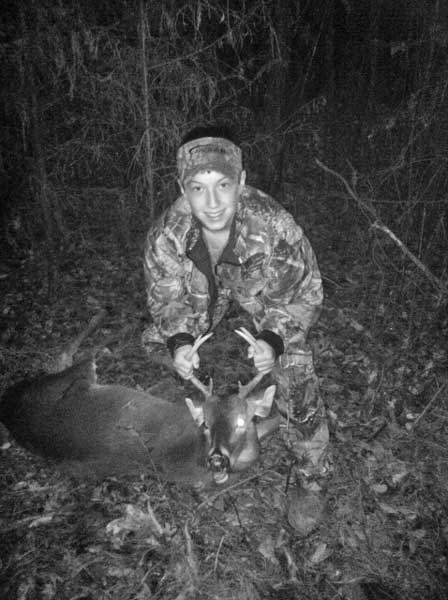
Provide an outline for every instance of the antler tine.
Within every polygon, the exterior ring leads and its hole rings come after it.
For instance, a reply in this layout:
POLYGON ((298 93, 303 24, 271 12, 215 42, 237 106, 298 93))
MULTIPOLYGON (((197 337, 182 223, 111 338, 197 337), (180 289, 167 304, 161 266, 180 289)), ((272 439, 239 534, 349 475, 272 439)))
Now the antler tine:
POLYGON ((206 399, 212 396, 213 383, 211 379, 208 387, 203 384, 200 380, 195 377, 197 376, 192 375, 189 379, 193 385, 203 393, 206 399))
POLYGON ((253 335, 246 329, 246 328, 242 327, 238 329, 235 329, 235 333, 241 337, 251 346, 255 349, 257 348, 257 341, 253 335))
MULTIPOLYGON (((254 378, 245 385, 242 385, 239 381, 239 392, 238 394, 241 399, 244 399, 256 386, 260 382, 263 377, 263 373, 258 373, 254 378)), ((257 342, 256 338, 244 327, 240 327, 239 329, 235 329, 235 333, 245 340, 254 350, 258 350, 257 342)))
POLYGON ((262 379, 264 375, 264 374, 259 372, 256 376, 245 385, 242 385, 239 381, 239 389, 238 396, 242 399, 246 398, 249 394, 249 393, 253 391, 257 385, 262 379))
MULTIPOLYGON (((213 383, 211 379, 208 387, 203 384, 196 376, 192 375, 189 379, 193 385, 203 393, 206 399, 212 396, 213 383)), ((203 335, 199 335, 196 339, 189 354, 190 359, 203 343, 209 339, 213 335, 213 331, 203 335)))
POLYGON ((189 358, 191 358, 195 352, 199 349, 199 347, 213 335, 213 331, 203 335, 199 335, 196 339, 189 354, 189 358))

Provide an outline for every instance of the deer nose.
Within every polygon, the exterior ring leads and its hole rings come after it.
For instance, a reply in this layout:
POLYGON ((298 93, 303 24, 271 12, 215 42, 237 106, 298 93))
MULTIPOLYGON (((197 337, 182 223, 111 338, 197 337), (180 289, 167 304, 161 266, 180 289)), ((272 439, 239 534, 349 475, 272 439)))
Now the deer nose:
POLYGON ((219 450, 215 450, 208 456, 208 465, 211 471, 216 472, 227 472, 230 466, 229 458, 225 455, 219 450))

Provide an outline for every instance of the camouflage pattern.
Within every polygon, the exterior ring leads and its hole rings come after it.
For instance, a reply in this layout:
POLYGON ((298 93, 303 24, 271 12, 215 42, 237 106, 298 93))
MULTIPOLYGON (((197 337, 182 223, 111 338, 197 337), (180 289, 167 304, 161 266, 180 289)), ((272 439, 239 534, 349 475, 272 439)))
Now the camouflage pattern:
MULTIPOLYGON (((186 332, 196 337, 217 324, 232 298, 257 321, 260 329, 269 329, 283 338, 286 353, 302 352, 306 346, 306 336, 311 325, 316 321, 323 296, 321 278, 316 259, 309 242, 290 214, 268 196, 246 185, 240 195, 237 208, 233 251, 235 259, 232 263, 219 263, 215 269, 218 282, 218 298, 212 315, 209 314, 209 280, 188 256, 201 235, 200 226, 192 216, 188 201, 182 195, 148 232, 144 261, 148 305, 159 335, 156 341, 163 342, 178 332, 186 332)), ((285 366, 290 361, 284 356, 285 366)))
POLYGON ((179 148, 177 154, 177 168, 180 181, 183 182, 200 170, 204 170, 208 168, 213 169, 228 175, 237 181, 242 171, 242 156, 241 149, 230 141, 224 138, 204 137, 186 143, 179 148))
POLYGON ((161 217, 149 231, 144 258, 144 265, 148 305, 154 322, 143 334, 143 341, 149 351, 154 344, 166 343, 167 339, 180 332, 188 333, 195 337, 214 328, 224 315, 232 298, 251 316, 257 330, 270 330, 282 338, 285 349, 273 373, 278 385, 279 405, 283 404, 289 418, 283 430, 285 440, 294 451, 303 473, 310 477, 324 474, 327 469, 326 454, 328 443, 328 430, 324 407, 318 391, 312 356, 306 342, 308 331, 318 318, 323 296, 321 277, 315 256, 308 239, 290 214, 271 198, 262 192, 245 185, 241 190, 238 201, 230 254, 226 250, 215 268, 216 298, 212 303, 209 278, 192 258, 201 238, 201 226, 192 215, 188 201, 182 195, 161 217))
POLYGON ((314 370, 312 354, 308 352, 301 355, 301 364, 281 369, 273 375, 277 382, 276 402, 281 410, 287 417, 280 430, 284 443, 295 458, 296 468, 295 472, 301 486, 314 491, 320 491, 327 475, 332 471, 331 456, 329 442, 329 430, 326 409, 319 391, 319 382, 314 370))

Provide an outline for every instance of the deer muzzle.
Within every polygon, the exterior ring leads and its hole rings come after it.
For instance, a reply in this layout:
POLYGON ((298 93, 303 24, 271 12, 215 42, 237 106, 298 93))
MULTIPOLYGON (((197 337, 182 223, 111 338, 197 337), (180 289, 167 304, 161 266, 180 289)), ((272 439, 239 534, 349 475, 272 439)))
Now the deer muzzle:
POLYGON ((215 483, 219 484, 225 482, 228 478, 228 474, 230 470, 230 460, 226 453, 216 447, 211 450, 208 456, 207 465, 209 470, 213 472, 213 476, 215 483))

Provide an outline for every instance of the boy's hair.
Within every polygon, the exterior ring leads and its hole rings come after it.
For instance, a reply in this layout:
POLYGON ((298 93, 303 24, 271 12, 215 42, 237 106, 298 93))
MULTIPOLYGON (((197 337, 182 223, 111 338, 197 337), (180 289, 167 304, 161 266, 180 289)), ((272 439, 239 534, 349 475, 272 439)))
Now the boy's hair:
POLYGON ((212 124, 207 124, 198 126, 189 131, 183 138, 181 142, 181 146, 191 141, 201 138, 221 138, 226 139, 238 146, 240 146, 231 128, 226 123, 214 123, 212 124))

